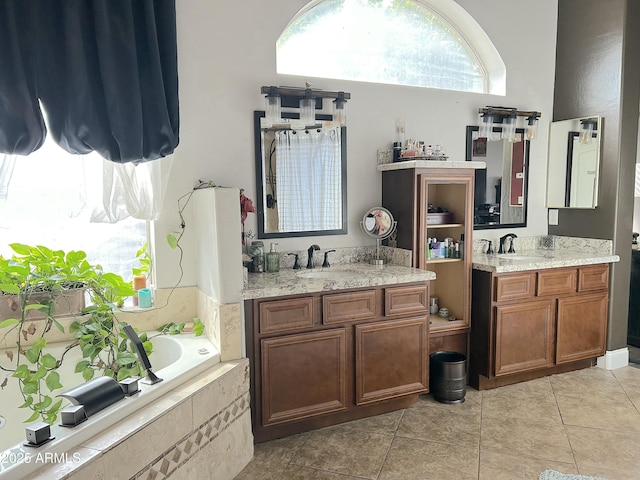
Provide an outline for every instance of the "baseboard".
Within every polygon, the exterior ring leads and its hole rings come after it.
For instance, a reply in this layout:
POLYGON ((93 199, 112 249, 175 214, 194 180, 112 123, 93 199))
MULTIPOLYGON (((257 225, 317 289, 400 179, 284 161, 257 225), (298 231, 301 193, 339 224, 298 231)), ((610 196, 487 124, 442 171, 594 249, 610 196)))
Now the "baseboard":
POLYGON ((628 366, 629 362, 629 351, 627 347, 626 347, 611 351, 606 351, 605 355, 597 358, 597 366, 604 369, 608 370, 612 370, 628 366))

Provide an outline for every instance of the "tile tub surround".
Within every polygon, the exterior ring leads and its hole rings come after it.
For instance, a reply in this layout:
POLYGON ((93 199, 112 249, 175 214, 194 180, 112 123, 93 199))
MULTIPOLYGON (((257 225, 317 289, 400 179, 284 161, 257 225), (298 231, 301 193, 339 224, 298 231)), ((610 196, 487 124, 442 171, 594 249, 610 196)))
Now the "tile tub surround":
POLYGON ((319 268, 294 270, 290 268, 281 269, 276 273, 257 273, 248 275, 248 282, 242 294, 242 299, 248 299, 272 297, 335 290, 414 282, 432 280, 436 279, 435 272, 408 267, 386 264, 382 266, 377 266, 366 263, 350 263, 341 265, 333 265, 327 269, 319 268), (343 271, 353 272, 353 276, 345 278, 325 278, 315 279, 298 276, 310 272, 321 272, 326 270, 330 272, 343 271))
MULTIPOLYGON (((486 255, 487 243, 477 239, 473 241, 473 268, 477 270, 500 273, 595 264, 619 262, 620 256, 612 254, 612 241, 606 240, 551 236, 542 236, 538 237, 519 237, 515 239, 515 251, 514 258, 509 258, 509 254, 500 255, 496 254, 486 255), (522 255, 531 258, 521 259, 522 255)), ((493 239, 495 252, 499 247, 499 239, 493 239)))
POLYGON ((47 463, 31 477, 32 480, 106 478, 164 479, 170 478, 210 478, 232 480, 253 456, 249 401, 248 360, 220 363, 207 373, 190 381, 131 417, 122 421, 68 453, 67 461, 47 463))

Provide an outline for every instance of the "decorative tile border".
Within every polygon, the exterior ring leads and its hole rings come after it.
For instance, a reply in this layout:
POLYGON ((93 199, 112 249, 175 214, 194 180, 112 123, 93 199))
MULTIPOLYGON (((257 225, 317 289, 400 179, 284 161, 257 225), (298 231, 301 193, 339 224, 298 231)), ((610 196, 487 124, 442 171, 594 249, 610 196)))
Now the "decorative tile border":
POLYGON ((250 392, 245 392, 213 417, 186 436, 177 444, 163 453, 150 464, 135 475, 132 479, 151 480, 164 480, 173 474, 203 448, 214 440, 235 421, 250 408, 250 392))

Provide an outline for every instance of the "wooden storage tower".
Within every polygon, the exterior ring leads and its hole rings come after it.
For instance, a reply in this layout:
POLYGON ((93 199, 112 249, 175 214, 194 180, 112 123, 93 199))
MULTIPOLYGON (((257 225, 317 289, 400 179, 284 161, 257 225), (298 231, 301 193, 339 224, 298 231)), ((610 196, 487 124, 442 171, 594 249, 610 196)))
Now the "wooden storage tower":
MULTIPOLYGON (((377 167, 382 171, 382 203, 394 216, 397 221, 397 247, 413 251, 413 267, 434 271, 437 279, 431 282, 430 296, 438 298, 439 307, 446 307, 454 320, 442 318, 437 314, 430 316, 430 330, 429 353, 446 350, 469 354, 469 336, 471 321, 471 287, 474 180, 475 170, 471 168, 436 168, 441 162, 406 162, 406 167, 401 164, 388 164, 377 167), (446 238, 452 238, 457 241, 464 237, 460 258, 427 258, 427 239, 436 237, 439 242, 446 238), (442 218, 432 218, 430 223, 428 212, 429 205, 445 209, 453 215, 442 224, 442 218)), ((454 162, 463 165, 470 162, 454 162)))

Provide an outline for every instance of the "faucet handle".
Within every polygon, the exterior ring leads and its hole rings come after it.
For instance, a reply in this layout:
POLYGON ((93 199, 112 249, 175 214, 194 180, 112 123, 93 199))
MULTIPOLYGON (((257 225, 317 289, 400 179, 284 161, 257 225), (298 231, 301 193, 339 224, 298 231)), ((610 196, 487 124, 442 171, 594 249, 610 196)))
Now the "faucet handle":
POLYGON ((330 267, 330 265, 328 259, 328 254, 331 252, 335 252, 335 250, 333 248, 332 250, 328 250, 324 252, 324 260, 322 266, 324 268, 330 267))
POLYGON ((486 249, 486 254, 494 254, 493 244, 491 240, 485 239, 481 239, 481 241, 486 242, 487 242, 488 246, 487 251, 486 249))
POLYGON ((289 256, 293 256, 295 257, 294 262, 293 269, 299 269, 301 268, 299 262, 299 255, 296 253, 288 253, 289 256))

